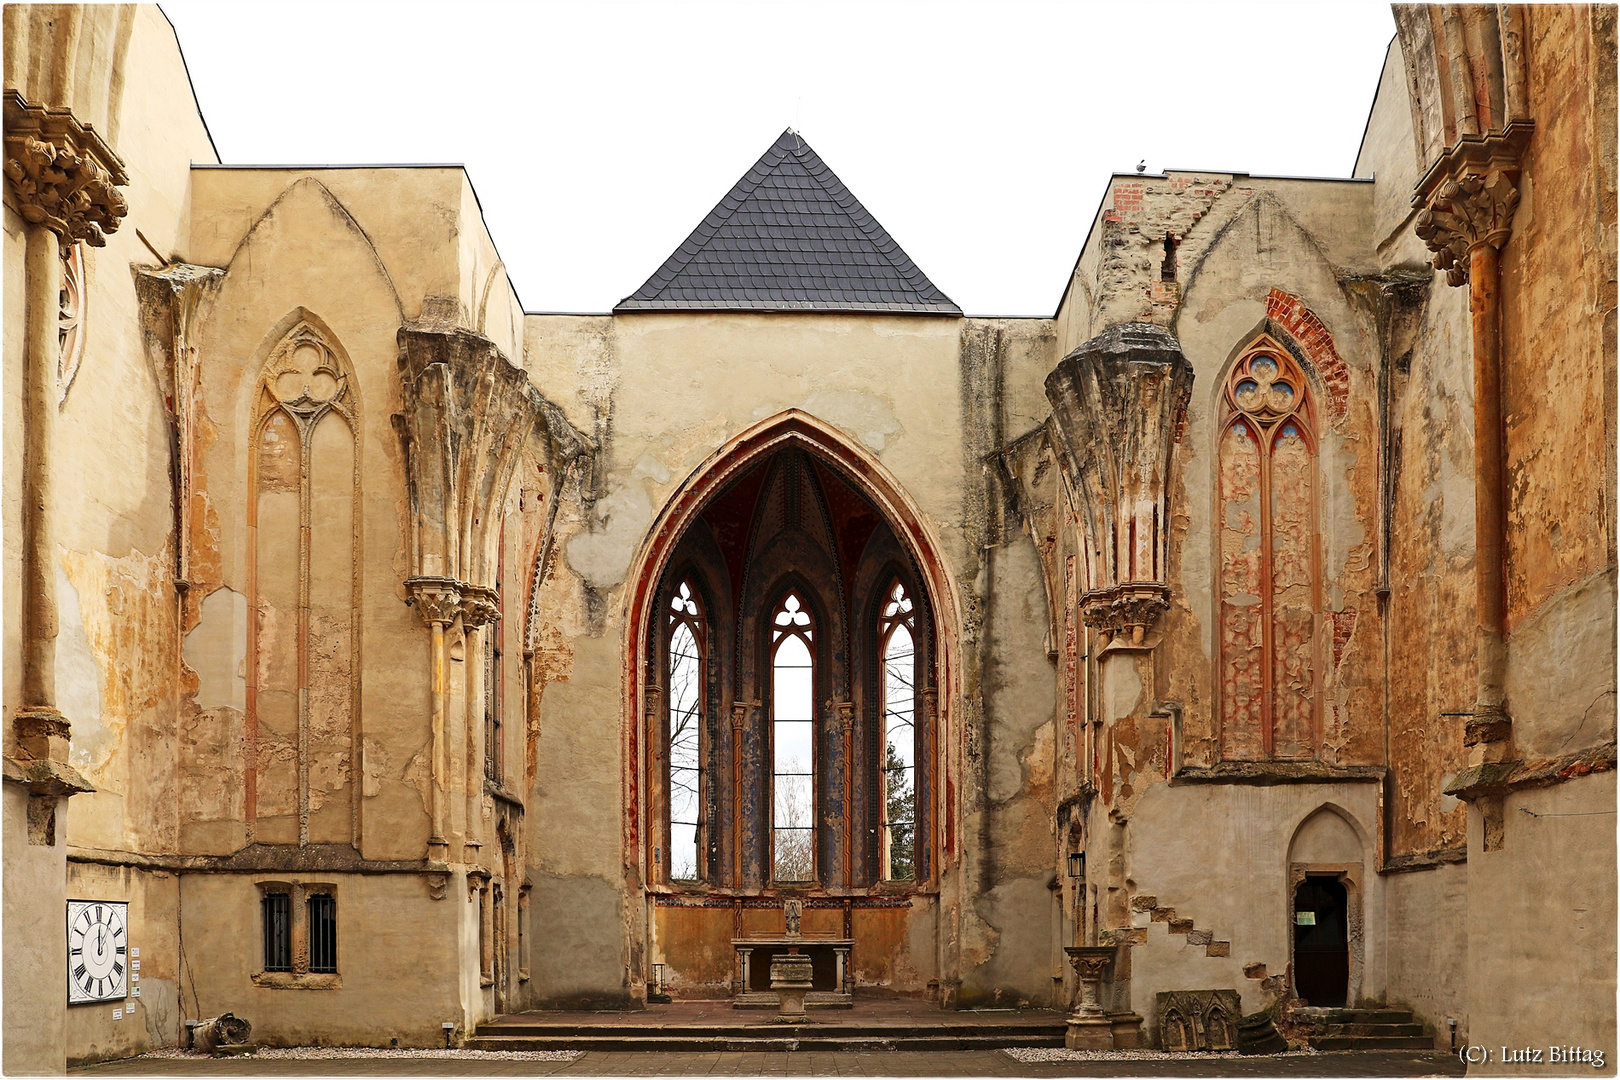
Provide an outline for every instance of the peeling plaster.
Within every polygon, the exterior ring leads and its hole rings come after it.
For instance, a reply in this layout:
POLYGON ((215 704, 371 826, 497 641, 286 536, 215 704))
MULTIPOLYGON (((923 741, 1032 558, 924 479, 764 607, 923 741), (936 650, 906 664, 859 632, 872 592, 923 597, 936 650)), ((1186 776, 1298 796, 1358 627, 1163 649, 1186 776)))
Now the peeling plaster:
POLYGON ((211 593, 201 602, 199 623, 186 635, 183 651, 184 661, 198 674, 196 705, 202 709, 223 707, 244 711, 246 707, 245 663, 247 640, 247 597, 223 586, 211 593))
POLYGON ((901 433, 903 429, 889 404, 875 395, 851 390, 817 391, 805 399, 802 405, 804 410, 853 434, 875 452, 883 451, 890 437, 901 433))
POLYGON ((647 494, 637 485, 625 485, 617 488, 596 505, 603 524, 596 529, 573 537, 566 544, 566 556, 570 567, 591 586, 601 589, 623 582, 633 556, 653 520, 653 509, 647 494))
POLYGON ((112 740, 112 734, 102 723, 102 695, 105 689, 103 676, 95 660, 81 612, 78 592, 62 569, 57 569, 57 587, 59 619, 55 674, 57 689, 57 705, 73 726, 75 762, 84 765, 101 761, 112 740))

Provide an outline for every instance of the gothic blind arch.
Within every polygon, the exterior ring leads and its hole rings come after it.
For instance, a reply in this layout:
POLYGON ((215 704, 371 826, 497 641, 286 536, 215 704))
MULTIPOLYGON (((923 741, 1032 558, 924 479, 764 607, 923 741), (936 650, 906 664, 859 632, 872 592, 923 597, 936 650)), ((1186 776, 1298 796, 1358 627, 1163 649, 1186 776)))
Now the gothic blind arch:
POLYGON ((1221 756, 1227 760, 1305 760, 1317 756, 1322 675, 1318 399, 1305 366, 1278 339, 1263 333, 1242 349, 1219 389, 1217 439, 1217 592, 1219 639, 1218 673, 1221 756))
POLYGON ((332 332, 315 316, 300 309, 281 322, 291 324, 270 349, 253 389, 248 451, 248 591, 253 620, 247 666, 246 704, 249 757, 246 784, 250 840, 266 843, 358 843, 358 786, 353 779, 359 737, 361 570, 360 404, 353 367, 332 332))

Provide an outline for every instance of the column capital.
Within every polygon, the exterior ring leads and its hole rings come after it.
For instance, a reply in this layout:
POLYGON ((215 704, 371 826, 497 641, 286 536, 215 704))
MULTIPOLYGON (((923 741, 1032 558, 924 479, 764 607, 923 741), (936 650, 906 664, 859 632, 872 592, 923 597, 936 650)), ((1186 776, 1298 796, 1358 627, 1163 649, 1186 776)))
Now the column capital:
POLYGON ((119 188, 130 181, 119 158, 91 127, 78 121, 69 110, 29 104, 14 88, 4 91, 4 173, 20 214, 30 223, 44 226, 57 234, 65 244, 80 240, 97 247, 106 245, 105 235, 117 230, 129 207, 119 188))
POLYGON ((1469 255, 1482 244, 1500 250, 1511 236, 1512 220, 1520 198, 1517 182, 1522 155, 1533 128, 1533 122, 1521 119, 1501 131, 1483 136, 1464 136, 1433 165, 1418 185, 1411 202, 1419 211, 1413 229, 1433 253, 1434 268, 1446 271, 1448 284, 1459 287, 1469 282, 1469 255))
POLYGON ((461 584, 452 579, 439 577, 418 576, 406 579, 405 583, 409 596, 407 603, 415 606, 426 623, 447 626, 454 621, 461 610, 462 599, 461 584))
POLYGON ((464 626, 477 627, 492 623, 499 617, 500 613, 496 590, 491 587, 461 584, 460 612, 464 626))

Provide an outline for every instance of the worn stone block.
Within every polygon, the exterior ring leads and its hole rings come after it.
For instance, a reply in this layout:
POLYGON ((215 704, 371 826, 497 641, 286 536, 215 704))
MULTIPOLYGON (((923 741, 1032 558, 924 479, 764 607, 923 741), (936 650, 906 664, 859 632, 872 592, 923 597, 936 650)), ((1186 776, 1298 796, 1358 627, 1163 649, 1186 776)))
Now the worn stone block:
POLYGON ((1213 935, 1211 931, 1203 930, 1191 930, 1187 932, 1186 939, 1188 945, 1207 945, 1211 943, 1213 939, 1213 935))
POLYGON ((1213 957, 1225 957, 1230 955, 1230 942, 1224 941, 1211 941, 1206 948, 1206 955, 1213 957))
POLYGON ((1253 979, 1265 979, 1267 972, 1267 966, 1263 963, 1252 963, 1244 966, 1243 973, 1246 978, 1253 979))
POLYGON ((1194 929, 1194 920, 1190 919, 1183 919, 1173 918, 1169 920, 1169 929, 1172 934, 1188 933, 1194 929))
POLYGON ((1132 897, 1130 904, 1132 910, 1138 912, 1147 912, 1152 911, 1158 906, 1156 896, 1139 894, 1132 897))

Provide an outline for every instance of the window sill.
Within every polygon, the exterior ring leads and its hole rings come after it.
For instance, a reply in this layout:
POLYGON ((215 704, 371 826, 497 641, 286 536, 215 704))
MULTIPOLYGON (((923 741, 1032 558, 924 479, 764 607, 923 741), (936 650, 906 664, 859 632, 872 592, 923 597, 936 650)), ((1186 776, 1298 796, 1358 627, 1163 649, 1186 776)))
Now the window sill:
POLYGON ((251 975, 252 982, 259 987, 282 989, 322 990, 342 988, 341 975, 334 973, 259 972, 251 975))

